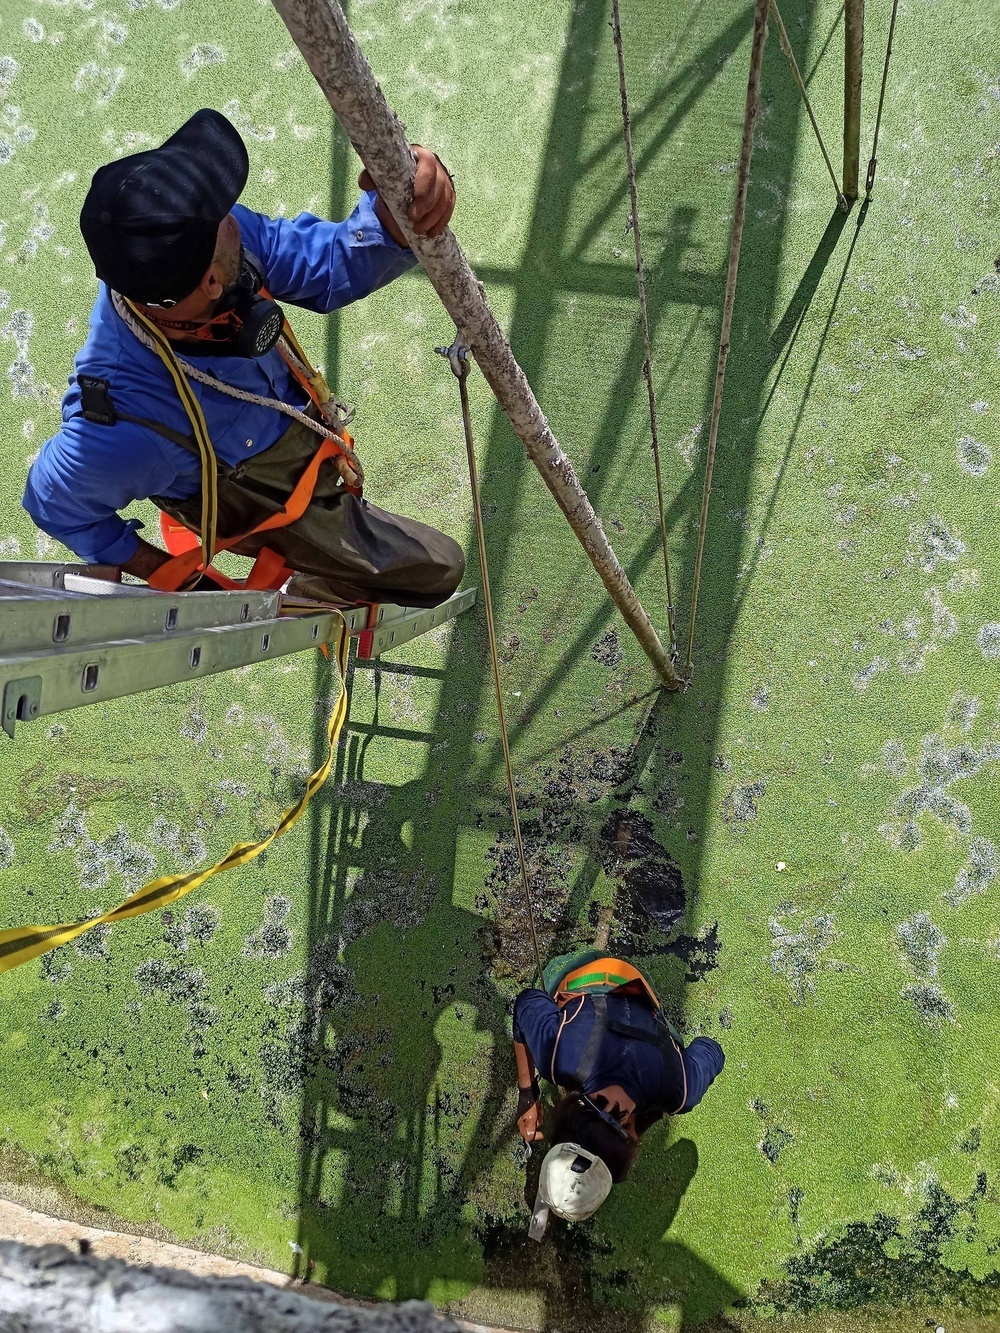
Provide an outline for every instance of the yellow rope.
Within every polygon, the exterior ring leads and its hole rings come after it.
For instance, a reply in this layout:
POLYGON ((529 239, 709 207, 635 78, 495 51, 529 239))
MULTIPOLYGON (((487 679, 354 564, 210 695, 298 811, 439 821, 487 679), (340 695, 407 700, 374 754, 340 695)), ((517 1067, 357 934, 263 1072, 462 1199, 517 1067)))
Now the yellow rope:
POLYGON ((199 452, 201 468, 201 508, 200 533, 205 569, 211 564, 215 551, 217 520, 217 465, 215 453, 201 406, 186 377, 166 336, 133 302, 125 299, 125 304, 131 314, 143 327, 152 341, 154 351, 166 368, 171 377, 192 426, 199 452))
POLYGON ((0 975, 97 927, 166 907, 205 883, 212 876, 252 861, 278 837, 293 827, 324 783, 330 771, 338 738, 347 714, 346 666, 349 640, 342 617, 335 649, 340 675, 340 692, 328 724, 328 753, 324 762, 310 777, 303 795, 296 805, 285 810, 274 830, 259 842, 235 844, 225 857, 210 867, 179 874, 162 876, 146 884, 118 906, 99 916, 87 920, 61 924, 24 926, 0 932, 0 975))

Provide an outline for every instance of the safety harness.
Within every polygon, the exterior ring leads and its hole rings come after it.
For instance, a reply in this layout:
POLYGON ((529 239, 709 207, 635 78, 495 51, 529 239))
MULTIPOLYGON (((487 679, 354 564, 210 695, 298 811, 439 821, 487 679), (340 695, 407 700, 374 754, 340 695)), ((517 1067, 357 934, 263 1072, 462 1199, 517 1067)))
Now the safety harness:
MULTIPOLYGON (((149 586, 160 591, 176 591, 189 586, 210 568, 213 557, 260 533, 286 527, 300 519, 312 500, 320 468, 327 459, 344 458, 356 480, 345 480, 345 489, 358 496, 362 495, 363 471, 342 418, 343 405, 334 398, 323 375, 312 367, 286 317, 277 348, 293 376, 309 396, 318 416, 311 416, 277 400, 250 394, 230 386, 179 358, 166 335, 132 302, 113 291, 113 307, 133 334, 158 357, 171 377, 192 428, 192 441, 151 421, 116 410, 111 402, 106 381, 89 379, 89 386, 81 381, 85 395, 83 407, 86 417, 112 425, 117 417, 149 427, 198 454, 201 472, 200 542, 165 562, 148 580, 149 586), (218 539, 218 463, 202 408, 188 381, 193 378, 235 398, 269 406, 297 420, 323 438, 283 507, 249 530, 218 539)), ((245 581, 237 582, 211 568, 211 578, 223 587, 278 588, 292 572, 281 555, 264 545, 245 581)))
POLYGON ((687 1082, 681 1046, 664 1017, 656 994, 641 972, 625 960, 610 957, 596 960, 568 973, 561 982, 554 998, 563 1011, 551 1059, 550 1080, 556 1084, 555 1069, 559 1041, 565 1028, 579 1016, 588 993, 592 1001, 594 1022, 585 1046, 574 1070, 561 1081, 567 1086, 582 1091, 594 1072, 606 1034, 611 1033, 651 1044, 659 1050, 665 1062, 668 1051, 675 1053, 680 1064, 683 1096, 673 1115, 682 1111, 687 1100, 687 1082), (634 1002, 653 1016, 654 1031, 631 1021, 631 1006, 634 1002), (608 994, 617 994, 625 1003, 624 1020, 608 1017, 608 994), (578 999, 578 1004, 572 1005, 573 998, 578 999))

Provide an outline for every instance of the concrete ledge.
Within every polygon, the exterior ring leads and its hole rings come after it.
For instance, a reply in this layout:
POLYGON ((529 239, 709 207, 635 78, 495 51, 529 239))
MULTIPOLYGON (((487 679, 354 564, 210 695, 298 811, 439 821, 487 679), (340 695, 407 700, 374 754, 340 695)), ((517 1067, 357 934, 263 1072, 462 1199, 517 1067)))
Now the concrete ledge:
POLYGON ((132 1267, 120 1260, 76 1253, 61 1243, 35 1246, 6 1240, 0 1243, 0 1333, 301 1333, 459 1333, 460 1326, 421 1301, 367 1308, 332 1305, 243 1276, 208 1276, 155 1266, 132 1267))

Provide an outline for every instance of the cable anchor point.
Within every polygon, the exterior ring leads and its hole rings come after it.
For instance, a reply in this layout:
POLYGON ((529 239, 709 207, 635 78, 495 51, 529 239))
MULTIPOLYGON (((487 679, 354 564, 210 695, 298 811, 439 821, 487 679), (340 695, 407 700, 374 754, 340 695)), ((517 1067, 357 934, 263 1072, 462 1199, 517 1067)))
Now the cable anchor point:
POLYGON ((468 374, 470 349, 460 330, 456 327, 455 339, 450 346, 436 346, 433 351, 447 359, 455 377, 461 380, 468 374))

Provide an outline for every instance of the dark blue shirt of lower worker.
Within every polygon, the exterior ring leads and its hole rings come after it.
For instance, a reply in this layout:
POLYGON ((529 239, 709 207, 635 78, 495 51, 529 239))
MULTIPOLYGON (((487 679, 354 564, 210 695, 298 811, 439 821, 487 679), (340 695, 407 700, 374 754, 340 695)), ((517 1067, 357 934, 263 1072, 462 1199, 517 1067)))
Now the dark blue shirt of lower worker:
MULTIPOLYGON (((119 419, 113 427, 90 422, 82 414, 78 376, 85 374, 108 380, 113 404, 123 412, 160 423, 186 435, 191 427, 169 375, 157 356, 136 339, 115 312, 107 288, 101 283, 85 345, 78 354, 63 403, 61 429, 44 446, 30 469, 23 504, 35 523, 86 562, 124 565, 137 551, 139 520, 122 518, 119 512, 132 502, 155 494, 184 500, 200 491, 200 464, 190 453, 148 428, 119 419)), ((375 194, 367 191, 348 220, 334 224, 305 213, 293 219, 272 219, 237 204, 232 211, 240 226, 242 243, 262 262, 267 290, 277 299, 316 312, 328 312, 367 296, 416 264, 415 256, 384 232, 374 211, 375 194)), ((239 401, 190 379, 191 390, 200 401, 217 457, 231 466, 272 446, 286 428, 289 419, 272 408, 239 401)), ((259 359, 212 354, 192 355, 185 349, 186 360, 234 387, 301 407, 308 401, 276 349, 259 359)))
MULTIPOLYGON (((693 1110, 724 1066, 724 1056, 720 1045, 711 1038, 699 1037, 678 1051, 671 1045, 663 1052, 651 1042, 607 1031, 600 1045, 591 1074, 581 1091, 591 1093, 618 1083, 636 1104, 638 1128, 643 1129, 664 1114, 673 1115, 693 1110), (684 1076, 688 1091, 684 1097, 684 1076)), ((539 989, 525 989, 516 999, 513 1018, 514 1039, 525 1043, 539 1073, 562 1087, 571 1086, 594 1023, 593 997, 571 998, 565 1008, 569 1018, 559 1039, 554 1071, 552 1067, 553 1053, 563 1013, 550 995, 539 989)), ((631 998, 612 992, 607 997, 608 1019, 648 1030, 652 1036, 659 1030, 649 1008, 631 998)))

